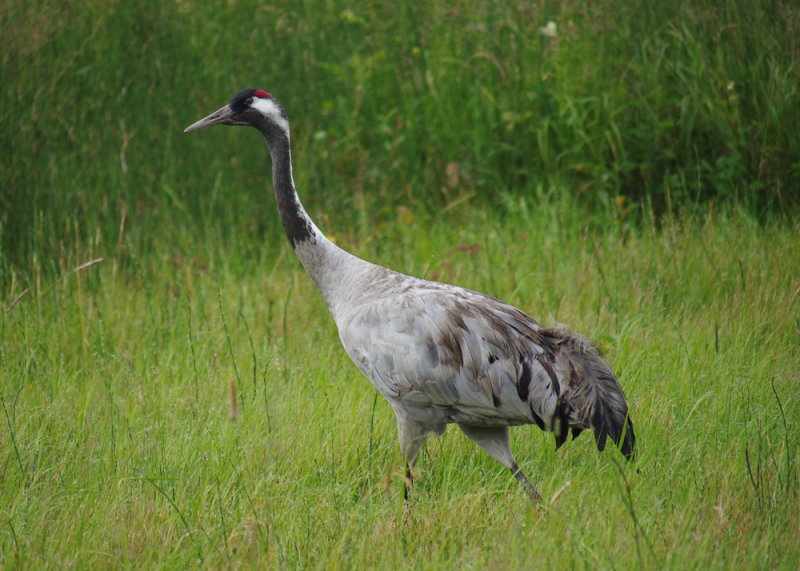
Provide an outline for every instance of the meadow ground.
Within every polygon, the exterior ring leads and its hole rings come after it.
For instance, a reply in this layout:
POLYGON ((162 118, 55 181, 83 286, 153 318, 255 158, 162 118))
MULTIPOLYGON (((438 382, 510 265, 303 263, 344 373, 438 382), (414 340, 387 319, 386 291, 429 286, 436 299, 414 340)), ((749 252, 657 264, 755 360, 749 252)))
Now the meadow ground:
POLYGON ((430 441, 420 461, 411 519, 403 521, 401 465, 391 410, 345 356, 323 304, 285 244, 264 245, 261 258, 230 259, 226 244, 200 261, 170 254, 136 271, 120 269, 113 257, 78 270, 98 252, 69 257, 57 279, 34 278, 26 294, 13 284, 4 300, 1 341, 3 402, 0 552, 4 566, 175 566, 179 565, 325 567, 548 567, 795 568, 799 561, 797 400, 800 369, 800 243, 797 228, 759 226, 743 215, 672 221, 638 231, 613 223, 600 232, 575 225, 573 210, 509 199, 507 215, 474 213, 468 206, 428 224, 387 224, 357 253, 393 267, 487 291, 521 306, 547 324, 563 322, 597 340, 613 364, 630 399, 638 437, 638 458, 628 466, 615 449, 598 454, 591 438, 580 438, 556 452, 551 437, 530 426, 511 431, 520 464, 540 486, 546 501, 541 512, 534 509, 508 473, 455 430, 430 441))

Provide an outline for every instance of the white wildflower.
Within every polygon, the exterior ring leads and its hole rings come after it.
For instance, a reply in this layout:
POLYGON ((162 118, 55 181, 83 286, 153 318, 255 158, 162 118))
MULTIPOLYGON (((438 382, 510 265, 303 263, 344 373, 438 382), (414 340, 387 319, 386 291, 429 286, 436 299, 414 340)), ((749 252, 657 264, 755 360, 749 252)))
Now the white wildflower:
POLYGON ((540 27, 539 30, 540 34, 545 37, 552 38, 556 37, 557 33, 557 24, 551 20, 544 27, 540 27))

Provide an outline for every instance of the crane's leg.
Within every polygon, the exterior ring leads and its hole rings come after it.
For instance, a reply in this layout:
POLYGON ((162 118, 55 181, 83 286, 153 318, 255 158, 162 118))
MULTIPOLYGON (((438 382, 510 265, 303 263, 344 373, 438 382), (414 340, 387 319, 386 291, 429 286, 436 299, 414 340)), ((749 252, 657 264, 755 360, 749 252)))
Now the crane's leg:
POLYGON ((510 448, 507 427, 480 427, 458 424, 461 430, 493 458, 509 469, 520 483, 527 494, 536 504, 540 501, 541 497, 535 487, 529 482, 516 463, 510 448))
POLYGON ((515 477, 520 483, 526 493, 534 503, 538 504, 542 499, 536 488, 529 482, 516 463, 514 462, 510 468, 515 477))
POLYGON ((406 512, 408 512, 411 489, 413 486, 413 477, 412 470, 418 454, 426 438, 426 431, 423 426, 415 422, 411 421, 403 414, 396 410, 399 443, 406 462, 405 470, 404 491, 404 505, 406 512))

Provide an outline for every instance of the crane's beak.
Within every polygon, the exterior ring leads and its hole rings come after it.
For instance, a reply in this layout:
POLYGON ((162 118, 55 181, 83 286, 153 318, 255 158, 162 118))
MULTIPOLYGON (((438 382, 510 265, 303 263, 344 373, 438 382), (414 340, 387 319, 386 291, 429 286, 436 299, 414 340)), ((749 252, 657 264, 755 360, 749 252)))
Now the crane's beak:
POLYGON ((185 133, 195 131, 207 127, 220 124, 235 124, 232 118, 234 113, 230 106, 226 105, 213 113, 187 127, 184 131, 185 133))

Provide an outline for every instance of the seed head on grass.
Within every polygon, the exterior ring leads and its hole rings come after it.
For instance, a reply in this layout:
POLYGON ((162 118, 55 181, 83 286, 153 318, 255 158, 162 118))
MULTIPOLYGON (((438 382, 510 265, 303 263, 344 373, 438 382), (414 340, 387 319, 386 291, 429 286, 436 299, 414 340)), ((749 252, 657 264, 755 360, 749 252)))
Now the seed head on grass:
POLYGON ((230 391, 230 412, 231 420, 236 421, 238 417, 238 409, 237 390, 236 383, 234 379, 230 379, 229 383, 230 391))

